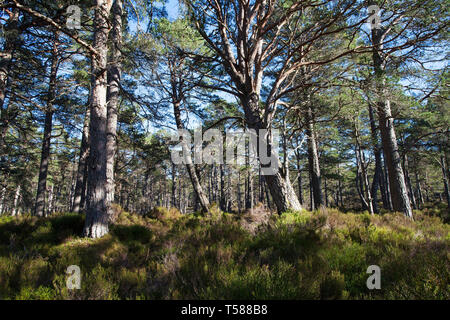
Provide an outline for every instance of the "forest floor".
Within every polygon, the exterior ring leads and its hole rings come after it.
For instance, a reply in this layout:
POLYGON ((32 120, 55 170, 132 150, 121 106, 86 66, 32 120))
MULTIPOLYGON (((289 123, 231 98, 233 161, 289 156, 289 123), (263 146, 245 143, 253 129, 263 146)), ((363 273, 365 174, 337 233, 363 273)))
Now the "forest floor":
POLYGON ((415 221, 408 220, 401 214, 386 214, 371 216, 367 213, 342 213, 335 209, 326 209, 315 212, 289 212, 280 216, 264 213, 262 209, 240 216, 213 211, 213 216, 180 215, 176 210, 156 209, 147 218, 121 211, 108 235, 96 240, 81 238, 84 221, 84 215, 60 214, 45 218, 27 217, 0 217, 0 299, 450 299, 450 225, 443 222, 443 215, 448 222, 448 209, 440 203, 415 212, 415 221), (69 290, 66 285, 67 277, 66 270, 71 265, 78 265, 81 271, 81 289, 69 290), (369 290, 366 284, 369 275, 366 270, 372 265, 381 267, 381 289, 369 290))

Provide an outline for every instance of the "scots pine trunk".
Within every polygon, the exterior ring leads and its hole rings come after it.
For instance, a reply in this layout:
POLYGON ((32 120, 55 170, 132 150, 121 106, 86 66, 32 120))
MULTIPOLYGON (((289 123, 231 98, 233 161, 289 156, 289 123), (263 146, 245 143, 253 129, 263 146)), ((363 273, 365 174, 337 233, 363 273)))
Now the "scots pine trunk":
POLYGON ((15 216, 19 215, 20 211, 19 205, 19 201, 21 192, 21 187, 19 184, 16 188, 14 199, 14 201, 12 215, 15 216))
POLYGON ((225 175, 224 164, 220 164, 219 166, 220 172, 220 199, 219 203, 220 205, 220 209, 223 211, 227 211, 227 205, 226 207, 227 200, 226 202, 225 185, 225 175))
POLYGON ((77 172, 76 177, 76 182, 74 194, 74 198, 72 212, 79 213, 84 207, 85 193, 86 189, 87 169, 87 165, 89 154, 89 133, 90 111, 90 106, 87 106, 85 114, 80 150, 77 172))
POLYGON ((109 232, 108 224, 109 220, 107 206, 106 192, 107 186, 106 168, 107 114, 107 105, 106 101, 107 93, 107 64, 108 42, 109 24, 107 19, 109 15, 111 7, 110 1, 106 0, 97 0, 96 3, 94 23, 94 41, 93 45, 98 54, 92 55, 92 82, 91 97, 90 101, 91 105, 91 116, 89 129, 90 143, 90 148, 88 174, 88 182, 86 219, 84 229, 84 235, 93 238, 98 238, 102 237, 109 232))
POLYGON ((391 105, 389 100, 386 96, 386 84, 384 67, 385 63, 381 55, 383 34, 381 29, 372 29, 372 41, 374 46, 373 51, 373 60, 375 72, 375 77, 377 85, 378 96, 377 110, 384 154, 388 170, 390 191, 393 210, 402 212, 407 216, 411 218, 413 217, 411 206, 404 175, 401 164, 401 160, 398 148, 397 139, 394 125, 394 121, 391 110, 391 105))
POLYGON ((373 211, 377 214, 379 212, 378 201, 378 189, 380 189, 384 209, 388 209, 388 205, 384 188, 383 178, 383 174, 381 156, 381 152, 379 142, 378 131, 376 125, 373 108, 371 102, 368 105, 369 110, 369 114, 371 133, 371 137, 373 150, 375 161, 375 169, 372 182, 371 191, 373 211))
POLYGON ((445 152, 443 152, 441 151, 440 161, 442 173, 443 175, 444 191, 447 203, 450 209, 450 196, 449 177, 449 169, 447 166, 447 162, 445 152))
POLYGON ((298 199, 301 205, 303 205, 304 200, 303 199, 302 179, 302 171, 300 165, 300 153, 296 151, 297 167, 298 175, 297 179, 298 187, 298 199))
POLYGON ((121 68, 122 33, 122 14, 123 16, 122 0, 114 0, 112 7, 111 53, 111 61, 107 76, 108 80, 107 101, 107 130, 106 153, 106 174, 107 178, 106 195, 108 209, 111 209, 110 205, 114 202, 114 193, 115 189, 114 174, 114 168, 117 145, 117 127, 119 100, 121 73, 121 68))
POLYGON ((416 201, 412 185, 411 180, 409 173, 409 169, 408 158, 406 154, 404 154, 403 157, 403 165, 405 176, 405 181, 407 184, 409 195, 413 209, 417 209, 416 201))
MULTIPOLYGON (((191 152, 190 147, 182 139, 182 145, 183 153, 185 157, 185 164, 195 193, 202 210, 205 213, 209 211, 210 203, 207 196, 203 190, 203 187, 201 186, 199 176, 196 171, 195 166, 192 161, 191 156, 191 152)), ((180 104, 178 101, 173 101, 173 106, 176 123, 178 130, 183 130, 184 126, 181 119, 180 104)))
POLYGON ((307 143, 308 149, 308 157, 309 169, 311 181, 311 186, 313 205, 314 209, 319 209, 323 204, 323 199, 321 187, 321 176, 318 153, 316 136, 314 124, 314 117, 311 106, 309 106, 305 114, 305 118, 307 122, 306 133, 308 139, 307 143))
POLYGON ((3 149, 7 130, 9 125, 9 117, 7 108, 4 108, 4 103, 9 80, 10 71, 12 67, 13 55, 19 37, 18 26, 19 10, 14 9, 9 13, 9 17, 8 21, 4 27, 4 46, 2 51, 0 51, 0 151, 3 149))
POLYGON ((58 66, 58 37, 56 33, 54 36, 51 60, 51 65, 48 90, 47 95, 47 104, 45 110, 44 130, 42 144, 40 165, 39 170, 38 183, 34 213, 35 216, 45 216, 45 203, 48 169, 50 158, 51 138, 53 114, 54 114, 53 103, 56 96, 56 86, 58 66))
MULTIPOLYGON (((171 205, 173 208, 177 207, 176 203, 176 167, 175 163, 172 163, 172 170, 171 174, 172 178, 171 191, 171 205)), ((181 205, 177 206, 181 209, 181 205)), ((181 196, 178 198, 181 199, 181 196)))
MULTIPOLYGON (((287 172, 283 172, 277 159, 277 164, 278 170, 276 170, 275 174, 265 175, 265 180, 278 212, 280 214, 289 210, 300 210, 302 209, 294 189, 292 186, 287 172)), ((249 128, 255 130, 259 139, 260 129, 269 129, 266 123, 264 123, 260 116, 259 97, 254 91, 253 93, 244 96, 241 100, 244 108, 246 121, 249 128)), ((267 143, 268 148, 267 152, 270 156, 273 141, 271 135, 268 136, 267 143)), ((269 165, 261 164, 262 168, 263 168, 269 165)), ((266 150, 258 150, 258 152, 266 152, 266 150)))

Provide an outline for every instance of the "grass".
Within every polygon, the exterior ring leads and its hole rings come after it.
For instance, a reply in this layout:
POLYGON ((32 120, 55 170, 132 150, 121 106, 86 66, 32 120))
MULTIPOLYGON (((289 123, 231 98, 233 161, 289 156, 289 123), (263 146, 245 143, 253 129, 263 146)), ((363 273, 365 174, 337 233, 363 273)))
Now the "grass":
MULTIPOLYGON (((82 215, 60 214, 47 218, 25 217, 0 217, 0 299, 450 299, 449 251, 450 228, 432 207, 415 212, 415 221, 410 221, 400 214, 387 214, 371 216, 366 213, 343 213, 330 208, 319 212, 290 212, 277 217, 273 215, 257 228, 244 226, 243 220, 235 215, 217 212, 212 216, 181 215, 174 210, 156 208, 147 218, 121 211, 109 235, 97 240, 79 238, 85 220, 82 215), (80 290, 68 290, 66 268, 71 265, 79 265, 82 274, 80 290), (371 264, 381 267, 381 290, 367 290, 366 281, 369 276, 366 271, 371 264)), ((259 219, 245 219, 246 223, 259 219)))

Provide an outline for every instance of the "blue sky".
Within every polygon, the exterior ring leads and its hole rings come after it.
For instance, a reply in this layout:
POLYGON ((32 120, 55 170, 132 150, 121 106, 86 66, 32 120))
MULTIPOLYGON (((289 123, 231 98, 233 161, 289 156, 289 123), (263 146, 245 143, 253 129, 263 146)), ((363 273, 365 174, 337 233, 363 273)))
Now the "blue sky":
POLYGON ((178 0, 169 0, 167 5, 166 7, 168 12, 169 18, 170 19, 175 19, 178 15, 179 4, 178 0))

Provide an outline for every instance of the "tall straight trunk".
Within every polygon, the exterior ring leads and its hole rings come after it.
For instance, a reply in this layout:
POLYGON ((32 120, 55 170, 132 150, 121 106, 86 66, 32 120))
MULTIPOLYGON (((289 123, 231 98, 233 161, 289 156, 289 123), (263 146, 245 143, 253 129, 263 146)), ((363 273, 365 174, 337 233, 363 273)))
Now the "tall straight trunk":
MULTIPOLYGON (((184 143, 184 139, 181 137, 182 141, 182 145, 183 153, 185 157, 185 164, 195 193, 202 210, 204 213, 208 212, 210 205, 208 198, 204 191, 202 186, 200 183, 200 179, 194 164, 193 165, 192 159, 190 153, 191 153, 190 146, 187 145, 187 143, 184 143)), ((180 103, 179 101, 174 100, 173 103, 174 114, 178 131, 179 130, 183 130, 184 126, 181 120, 180 103)))
POLYGON ((109 15, 111 7, 110 1, 106 0, 97 0, 96 3, 94 23, 94 47, 97 52, 92 58, 92 82, 91 97, 90 101, 91 105, 91 114, 89 130, 90 142, 90 148, 88 174, 88 182, 86 219, 84 229, 84 235, 93 238, 100 238, 109 232, 109 219, 107 207, 108 203, 106 197, 106 187, 107 183, 106 170, 107 112, 107 105, 106 101, 107 93, 107 64, 108 42, 109 25, 107 19, 109 15))
POLYGON ((368 210, 369 208, 369 204, 366 199, 364 193, 363 176, 361 167, 363 166, 359 154, 359 149, 358 145, 355 145, 355 155, 356 161, 357 171, 355 179, 355 184, 362 206, 362 210, 368 210))
POLYGON ((178 180, 178 209, 182 212, 184 204, 184 192, 183 194, 184 182, 182 185, 182 181, 183 179, 181 177, 182 176, 180 172, 180 178, 178 180))
POLYGON ((360 185, 359 186, 359 192, 362 202, 364 209, 368 209, 370 214, 374 214, 373 206, 373 202, 372 200, 367 171, 367 165, 365 159, 364 153, 362 152, 360 138, 359 133, 359 129, 355 122, 355 136, 356 144, 355 149, 356 153, 357 165, 358 172, 357 176, 359 180, 360 185))
POLYGON ((249 151, 249 147, 250 146, 246 145, 246 164, 247 168, 246 173, 246 191, 245 208, 248 209, 252 209, 253 207, 253 182, 252 171, 250 166, 249 151))
POLYGON ((14 199, 14 201, 12 215, 15 216, 19 214, 19 210, 18 206, 21 192, 21 187, 19 184, 16 188, 14 199))
POLYGON ((384 188, 383 178, 383 174, 381 158, 381 152, 379 143, 378 132, 375 121, 373 108, 371 102, 368 105, 369 110, 369 114, 371 133, 371 137, 373 150, 375 161, 375 170, 372 182, 371 191, 373 211, 377 214, 379 212, 378 201, 378 189, 380 189, 383 205, 386 210, 388 207, 386 196, 384 188))
POLYGON ((383 151, 383 158, 384 174, 384 178, 386 195, 388 203, 388 209, 392 211, 393 209, 391 197, 390 186, 389 177, 388 168, 386 164, 386 160, 383 151))
POLYGON ((419 210, 424 203, 423 195, 420 180, 419 175, 416 167, 415 172, 416 187, 417 191, 418 203, 419 210))
POLYGON ((87 164, 89 153, 89 133, 90 111, 90 107, 87 105, 86 109, 81 141, 79 158, 76 179, 76 181, 72 211, 78 214, 83 207, 84 209, 84 203, 86 187, 86 182, 87 164))
POLYGON ((404 154, 403 157, 403 165, 405 176, 405 178, 407 185, 409 193, 409 195, 413 209, 417 209, 416 201, 412 185, 411 180, 409 173, 409 169, 408 158, 406 154, 404 154))
POLYGON ((219 205, 220 203, 220 208, 222 211, 226 211, 227 210, 226 203, 225 184, 225 175, 224 164, 220 164, 219 166, 220 172, 220 198, 219 205))
POLYGON ((398 148, 397 139, 394 126, 394 120, 392 115, 390 102, 386 97, 386 84, 383 58, 380 53, 383 48, 381 42, 383 38, 383 31, 380 29, 372 29, 373 60, 377 85, 378 96, 377 110, 384 154, 386 163, 388 168, 389 181, 392 205, 394 210, 402 212, 407 216, 411 218, 413 217, 411 206, 404 175, 401 164, 401 160, 398 148))
POLYGON ((266 183, 265 179, 263 175, 264 184, 264 188, 266 197, 267 206, 269 209, 270 211, 272 208, 271 201, 268 188, 267 185, 267 181, 266 183))
POLYGON ((210 203, 213 201, 212 196, 212 169, 211 169, 209 170, 208 171, 208 199, 210 203))
POLYGON ((259 164, 258 169, 258 201, 262 204, 264 201, 264 189, 263 178, 261 172, 261 167, 259 164))
POLYGON ((325 176, 324 180, 324 184, 325 198, 325 207, 328 207, 329 206, 328 199, 328 191, 327 180, 325 176))
POLYGON ((10 121, 7 108, 4 108, 4 104, 10 76, 15 48, 18 45, 19 33, 18 29, 19 13, 18 9, 13 9, 9 14, 8 22, 4 26, 4 45, 3 50, 0 51, 0 153, 5 144, 5 137, 10 121))
POLYGON ((122 29, 122 14, 123 16, 122 0, 114 0, 112 7, 111 51, 111 63, 110 61, 107 77, 108 82, 107 97, 107 126, 106 155, 106 173, 107 179, 106 196, 108 207, 110 209, 110 204, 114 202, 114 193, 115 189, 114 176, 114 168, 117 145, 117 125, 120 87, 121 75, 121 68, 122 29))
POLYGON ((4 214, 3 213, 3 210, 5 206, 4 201, 5 203, 5 196, 6 190, 6 186, 2 186, 0 183, 0 215, 4 214))
POLYGON ((226 204, 227 210, 228 212, 232 212, 232 182, 231 184, 232 176, 232 172, 231 168, 228 169, 230 170, 229 172, 227 180, 226 200, 227 201, 226 204))
POLYGON ((49 190, 48 199, 48 204, 47 216, 49 216, 53 213, 56 197, 54 197, 54 185, 52 185, 49 190))
POLYGON ((312 174, 311 170, 308 170, 309 174, 309 190, 310 210, 313 211, 317 208, 315 208, 314 199, 314 195, 312 183, 312 174))
POLYGON ((241 172, 238 168, 238 176, 237 193, 237 200, 238 208, 238 212, 240 215, 242 211, 241 196, 241 172))
POLYGON ((300 155, 297 151, 296 154, 297 164, 298 178, 297 176, 298 189, 298 198, 301 205, 303 205, 304 201, 303 198, 302 179, 302 171, 300 165, 300 155))
POLYGON ((342 207, 344 206, 343 199, 343 194, 342 179, 340 173, 340 168, 338 164, 338 177, 339 175, 338 186, 339 196, 340 206, 342 207))
POLYGON ((45 216, 45 203, 48 169, 50 158, 51 138, 53 114, 54 114, 53 103, 56 96, 56 86, 58 67, 58 36, 55 32, 54 36, 51 60, 51 65, 47 98, 47 104, 45 110, 45 118, 41 154, 41 158, 39 170, 38 183, 34 213, 35 216, 45 216))
POLYGON ((440 150, 441 154, 440 157, 441 171, 442 169, 444 187, 444 191, 447 203, 450 209, 450 196, 449 177, 449 169, 447 166, 447 161, 445 152, 442 152, 442 150, 440 150))
POLYGON ((311 107, 309 106, 306 112, 305 117, 307 122, 306 133, 308 140, 307 144, 308 146, 308 156, 309 168, 311 180, 311 185, 313 196, 314 205, 314 209, 319 209, 323 204, 323 197, 321 187, 321 175, 319 161, 317 143, 315 130, 314 123, 314 117, 313 112, 311 107))
MULTIPOLYGON (((173 208, 177 207, 176 202, 176 167, 175 163, 172 162, 172 170, 171 174, 172 178, 171 191, 171 205, 173 208)), ((180 198, 181 200, 181 197, 180 198)))
POLYGON ((251 172, 251 170, 248 171, 247 184, 248 196, 247 198, 246 209, 252 209, 254 206, 254 195, 253 182, 253 178, 251 172))

